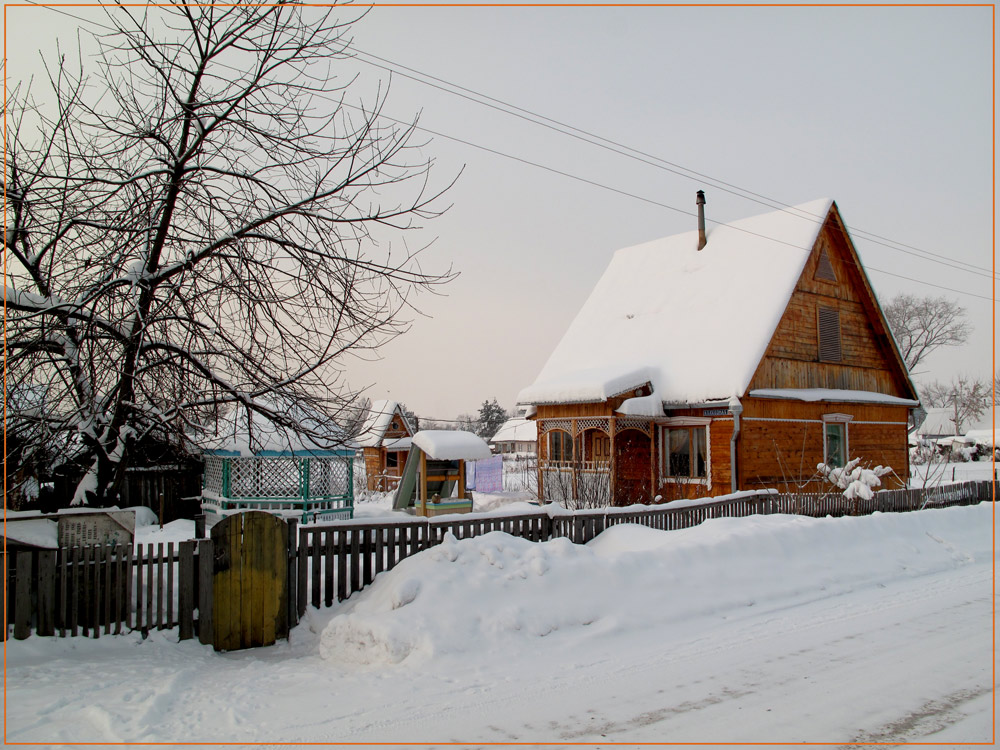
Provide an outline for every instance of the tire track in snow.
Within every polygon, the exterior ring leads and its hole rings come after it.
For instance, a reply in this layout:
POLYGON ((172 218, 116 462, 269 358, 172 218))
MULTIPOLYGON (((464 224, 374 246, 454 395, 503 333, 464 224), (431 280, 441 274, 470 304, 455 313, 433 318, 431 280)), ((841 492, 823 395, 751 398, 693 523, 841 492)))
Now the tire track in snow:
MULTIPOLYGON (((640 660, 623 663, 611 658, 578 665, 567 675, 535 676, 527 684, 522 680, 513 688, 491 689, 483 699, 469 700, 461 694, 447 694, 435 702, 446 704, 434 711, 434 720, 448 724, 447 718, 482 712, 496 714, 496 709, 514 706, 536 706, 554 692, 580 691, 584 687, 615 681, 697 660, 709 655, 720 656, 735 650, 746 652, 756 643, 776 638, 793 626, 798 633, 842 625, 931 600, 939 600, 943 594, 954 595, 992 580, 992 569, 981 567, 930 573, 917 578, 889 582, 889 587, 900 583, 905 586, 870 604, 851 602, 845 608, 843 598, 856 596, 860 588, 874 592, 888 587, 881 582, 804 601, 797 601, 754 613, 749 623, 744 616, 728 620, 719 628, 686 643, 682 650, 665 648, 657 653, 645 653, 640 660), (773 613, 788 613, 774 618, 773 613)), ((369 721, 338 732, 339 739, 375 734, 390 728, 397 730, 428 723, 419 705, 409 707, 403 717, 369 721)), ((654 708, 624 722, 624 729, 666 720, 677 713, 654 708)), ((717 698, 710 694, 692 703, 689 710, 743 697, 748 691, 724 689, 717 698)), ((495 724, 486 726, 506 740, 517 740, 517 735, 495 724)), ((950 604, 950 608, 976 605, 986 594, 950 604)), ((618 722, 603 723, 604 734, 618 733, 618 722)), ((565 739, 572 740, 584 735, 570 729, 565 739)), ((771 685, 778 687, 792 682, 792 678, 771 685)), ((838 639, 842 642, 856 638, 858 633, 838 639)), ((398 711, 399 706, 385 706, 389 712, 398 711)), ((839 644, 827 641, 819 645, 833 647, 839 644)), ((810 648, 791 655, 808 654, 810 648)), ((905 617, 893 624, 904 625, 905 617)), ((499 711, 516 715, 520 712, 499 711)))

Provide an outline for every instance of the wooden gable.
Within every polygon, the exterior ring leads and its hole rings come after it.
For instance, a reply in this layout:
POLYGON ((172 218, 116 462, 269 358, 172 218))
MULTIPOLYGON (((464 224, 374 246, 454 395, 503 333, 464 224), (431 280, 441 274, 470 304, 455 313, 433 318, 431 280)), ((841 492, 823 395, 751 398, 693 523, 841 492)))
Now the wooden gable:
POLYGON ((412 437, 412 433, 405 418, 402 413, 400 408, 397 406, 393 413, 389 423, 386 427, 382 442, 384 442, 405 437, 412 437))
POLYGON ((842 389, 874 392, 911 399, 917 396, 852 242, 834 204, 831 208, 785 310, 751 381, 749 389, 804 388, 842 389))

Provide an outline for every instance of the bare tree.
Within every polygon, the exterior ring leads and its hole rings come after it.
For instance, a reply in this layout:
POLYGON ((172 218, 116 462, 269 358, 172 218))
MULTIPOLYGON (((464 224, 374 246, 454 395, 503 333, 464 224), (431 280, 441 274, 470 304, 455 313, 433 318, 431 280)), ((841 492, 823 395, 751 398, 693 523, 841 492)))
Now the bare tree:
POLYGON ((925 357, 942 346, 953 346, 965 344, 973 328, 966 318, 966 311, 961 305, 944 297, 918 297, 908 294, 900 294, 890 300, 883 310, 907 367, 912 372, 925 357))
POLYGON ((951 383, 945 384, 935 381, 924 387, 921 392, 922 400, 929 406, 939 408, 948 408, 952 410, 951 420, 954 424, 955 434, 960 435, 965 432, 964 428, 968 423, 976 421, 990 406, 993 394, 989 383, 977 380, 961 374, 953 379, 951 383))
POLYGON ((61 57, 50 70, 47 99, 19 92, 4 103, 7 120, 5 190, 7 383, 43 407, 22 410, 8 403, 7 426, 20 434, 50 436, 34 445, 36 453, 63 444, 84 470, 74 503, 113 502, 137 442, 150 436, 180 444, 212 433, 222 410, 240 408, 264 415, 283 429, 329 443, 330 424, 352 410, 354 395, 344 381, 345 354, 369 352, 404 330, 413 293, 448 281, 453 275, 422 270, 413 251, 391 252, 387 240, 435 215, 440 191, 429 188, 430 163, 415 147, 412 128, 382 123, 383 91, 368 108, 347 104, 348 84, 337 77, 334 65, 346 55, 349 24, 341 7, 320 12, 299 6, 108 6, 107 33, 97 37, 96 73, 91 78, 61 57))

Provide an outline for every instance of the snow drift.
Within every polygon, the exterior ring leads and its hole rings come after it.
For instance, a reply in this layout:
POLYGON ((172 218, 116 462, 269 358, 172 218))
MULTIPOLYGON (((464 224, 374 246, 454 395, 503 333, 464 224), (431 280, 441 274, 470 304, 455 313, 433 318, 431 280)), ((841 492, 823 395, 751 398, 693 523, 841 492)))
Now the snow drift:
POLYGON ((715 519, 688 530, 665 532, 628 524, 613 526, 584 547, 560 539, 538 544, 498 532, 462 541, 449 534, 441 545, 406 560, 346 603, 321 634, 320 656, 341 665, 419 664, 432 657, 468 651, 497 651, 499 658, 563 636, 624 628, 658 628, 667 639, 674 628, 686 622, 737 618, 748 608, 786 607, 877 585, 888 578, 910 578, 992 558, 988 504, 975 509, 955 508, 914 513, 819 519, 791 516, 762 516, 739 519, 715 519), (984 514, 982 525, 968 524, 968 513, 984 514))

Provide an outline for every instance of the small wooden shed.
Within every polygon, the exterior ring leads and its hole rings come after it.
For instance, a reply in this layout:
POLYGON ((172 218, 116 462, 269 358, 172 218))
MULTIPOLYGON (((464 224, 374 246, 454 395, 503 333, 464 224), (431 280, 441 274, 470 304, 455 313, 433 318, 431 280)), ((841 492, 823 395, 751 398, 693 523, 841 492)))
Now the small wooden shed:
POLYGON ((409 511, 422 516, 432 516, 453 513, 466 513, 472 510, 473 500, 465 485, 466 473, 465 461, 479 460, 491 457, 490 448, 483 439, 469 432, 440 430, 425 430, 413 436, 411 449, 394 498, 394 509, 409 511))
POLYGON ((409 454, 414 429, 406 417, 399 403, 389 400, 372 401, 357 441, 362 450, 367 478, 367 487, 369 491, 387 492, 395 489, 401 476, 409 454))

